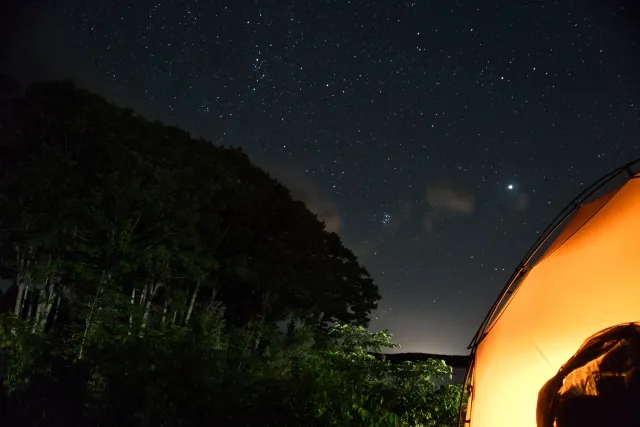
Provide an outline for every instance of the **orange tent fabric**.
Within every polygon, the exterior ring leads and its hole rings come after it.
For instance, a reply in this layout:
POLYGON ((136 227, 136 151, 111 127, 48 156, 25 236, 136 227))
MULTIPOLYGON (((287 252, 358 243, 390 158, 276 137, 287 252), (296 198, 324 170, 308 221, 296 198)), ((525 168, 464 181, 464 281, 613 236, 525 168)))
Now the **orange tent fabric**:
POLYGON ((498 427, 505 426, 536 427, 536 406, 540 389, 580 347, 593 334, 613 325, 640 320, 640 256, 637 251, 640 240, 640 175, 636 175, 617 190, 579 209, 538 263, 531 268, 489 328, 486 335, 476 348, 474 368, 471 374, 472 392, 466 417, 470 427, 498 427))

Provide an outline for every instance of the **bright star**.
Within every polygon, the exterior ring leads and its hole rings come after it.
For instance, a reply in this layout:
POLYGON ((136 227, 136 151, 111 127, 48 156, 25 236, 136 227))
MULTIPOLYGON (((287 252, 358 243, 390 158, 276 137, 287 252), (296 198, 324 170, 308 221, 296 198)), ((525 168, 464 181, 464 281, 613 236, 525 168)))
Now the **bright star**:
POLYGON ((513 190, 514 186, 513 184, 509 184, 507 188, 510 190, 513 190))

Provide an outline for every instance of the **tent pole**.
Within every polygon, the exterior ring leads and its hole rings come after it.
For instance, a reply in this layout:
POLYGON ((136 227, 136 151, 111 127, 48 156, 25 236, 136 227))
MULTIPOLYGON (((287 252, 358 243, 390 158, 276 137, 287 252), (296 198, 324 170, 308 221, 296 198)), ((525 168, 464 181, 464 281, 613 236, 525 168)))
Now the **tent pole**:
MULTIPOLYGON (((470 379, 473 368, 475 357, 475 347, 470 356, 470 362, 468 367, 467 367, 460 395, 460 402, 457 425, 458 427, 462 427, 469 422, 468 415, 470 415, 463 410, 465 403, 465 391, 467 391, 467 397, 466 401, 468 402, 472 395, 472 384, 468 384, 470 379)), ((464 409, 468 409, 468 407, 464 409)))

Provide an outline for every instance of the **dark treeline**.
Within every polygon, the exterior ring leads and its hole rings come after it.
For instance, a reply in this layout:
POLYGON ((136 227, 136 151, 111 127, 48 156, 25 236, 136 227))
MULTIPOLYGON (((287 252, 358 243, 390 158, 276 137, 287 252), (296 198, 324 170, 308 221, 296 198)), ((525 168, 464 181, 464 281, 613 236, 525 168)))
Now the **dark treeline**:
POLYGON ((2 425, 39 426, 97 425, 102 426, 143 426, 452 425, 459 400, 459 386, 435 386, 432 379, 449 375, 450 369, 443 361, 395 364, 368 354, 392 346, 388 332, 370 333, 365 329, 380 297, 377 287, 351 251, 301 202, 292 199, 287 189, 249 161, 244 152, 193 139, 180 129, 144 119, 70 83, 40 83, 23 89, 4 77, 0 91, 0 279, 9 284, 1 296, 0 363, 2 425))

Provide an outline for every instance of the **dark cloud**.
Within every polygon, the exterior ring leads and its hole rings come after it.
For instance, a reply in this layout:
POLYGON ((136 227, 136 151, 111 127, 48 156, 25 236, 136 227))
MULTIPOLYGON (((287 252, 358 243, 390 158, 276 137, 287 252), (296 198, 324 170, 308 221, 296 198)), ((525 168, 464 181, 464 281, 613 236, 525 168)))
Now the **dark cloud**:
POLYGON ((453 186, 440 184, 427 186, 427 200, 434 210, 441 211, 445 211, 453 213, 464 213, 469 214, 473 212, 475 206, 473 197, 465 192, 455 188, 453 186))
POLYGON ((430 233, 433 231, 436 221, 440 216, 448 214, 473 214, 475 207, 475 202, 473 196, 461 189, 453 185, 444 183, 427 185, 426 196, 430 208, 423 220, 422 225, 426 232, 430 233))
POLYGON ((330 232, 339 232, 342 222, 338 204, 324 195, 320 188, 304 174, 292 165, 281 161, 276 161, 272 159, 268 159, 258 156, 251 156, 253 163, 265 170, 273 177, 289 189, 293 198, 304 202, 309 210, 318 216, 319 219, 325 223, 325 229, 330 232))

